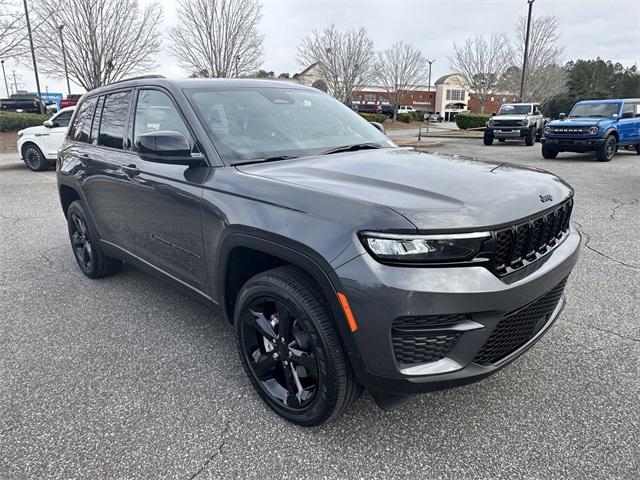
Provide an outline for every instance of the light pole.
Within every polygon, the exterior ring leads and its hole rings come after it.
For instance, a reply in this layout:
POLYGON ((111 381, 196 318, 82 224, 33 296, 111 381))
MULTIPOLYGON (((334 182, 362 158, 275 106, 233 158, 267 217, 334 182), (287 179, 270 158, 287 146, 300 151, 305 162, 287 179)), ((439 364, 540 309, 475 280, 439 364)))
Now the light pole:
POLYGON ((1 60, 0 63, 2 64, 2 68, 5 86, 7 94, 7 98, 8 97, 10 96, 9 89, 7 81, 6 73, 4 65, 5 60, 1 60))
POLYGON ((27 0, 23 0, 24 7, 25 13, 25 20, 26 22, 29 40, 32 58, 37 90, 37 94, 40 101, 39 104, 40 113, 44 115, 44 105, 41 96, 41 92, 38 74, 34 47, 29 17, 28 13, 27 0))
MULTIPOLYGON (((16 94, 18 90, 18 88, 17 83, 15 70, 12 71, 13 76, 15 91, 16 94)), ((22 78, 21 81, 22 83, 22 78)))
MULTIPOLYGON (((432 60, 426 60, 429 65, 428 80, 428 87, 429 97, 431 97, 431 80, 432 64, 435 63, 436 59, 432 60)), ((435 113, 435 108, 434 111, 431 113, 435 113)))
POLYGON ((521 74, 520 97, 520 102, 524 102, 524 97, 525 75, 526 69, 528 56, 528 52, 530 33, 530 27, 532 14, 532 10, 533 4, 535 0, 527 0, 528 4, 528 14, 526 30, 525 47, 524 52, 523 65, 521 74))
POLYGON ((62 54, 66 79, 68 94, 69 95, 71 94, 67 63, 65 47, 62 31, 65 25, 61 24, 56 28, 58 28, 61 44, 62 54))

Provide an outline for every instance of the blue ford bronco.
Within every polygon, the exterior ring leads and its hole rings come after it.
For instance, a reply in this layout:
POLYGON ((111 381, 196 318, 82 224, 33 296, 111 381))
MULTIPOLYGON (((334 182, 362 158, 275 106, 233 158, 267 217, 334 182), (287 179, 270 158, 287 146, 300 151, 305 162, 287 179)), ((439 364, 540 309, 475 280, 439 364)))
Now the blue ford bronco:
POLYGON ((560 119, 549 122, 544 130, 544 135, 541 140, 543 157, 547 159, 556 158, 559 152, 565 151, 582 153, 595 150, 597 159, 602 162, 611 161, 620 145, 626 149, 634 148, 640 156, 640 98, 631 99, 594 100, 582 101, 575 104, 568 117, 561 113, 560 119))

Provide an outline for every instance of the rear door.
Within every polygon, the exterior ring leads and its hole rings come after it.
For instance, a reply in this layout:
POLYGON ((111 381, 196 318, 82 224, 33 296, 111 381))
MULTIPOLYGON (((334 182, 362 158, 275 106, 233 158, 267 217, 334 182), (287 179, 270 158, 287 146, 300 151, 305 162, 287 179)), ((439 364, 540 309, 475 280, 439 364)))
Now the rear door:
MULTIPOLYGON (((203 192, 201 185, 209 171, 209 166, 195 167, 151 162, 143 159, 133 152, 135 170, 130 170, 131 187, 127 193, 126 212, 135 255, 141 258, 181 281, 201 291, 205 291, 206 273, 203 251, 201 200, 203 192)), ((195 153, 196 147, 195 138, 185 121, 183 116, 170 94, 165 89, 149 87, 138 90, 131 121, 132 141, 132 153, 136 148, 136 140, 140 135, 155 131, 179 131, 188 138, 195 153)))
POLYGON ((637 118, 635 118, 636 109, 634 103, 625 102, 623 106, 621 116, 618 121, 619 143, 624 145, 634 143, 638 140, 637 133, 637 118))
POLYGON ((84 190, 92 216, 102 240, 129 250, 131 243, 125 216, 124 206, 129 200, 127 195, 130 191, 128 185, 131 181, 124 167, 132 162, 133 154, 124 148, 132 93, 132 89, 107 93, 99 97, 87 144, 83 147, 82 158, 85 168, 84 190))

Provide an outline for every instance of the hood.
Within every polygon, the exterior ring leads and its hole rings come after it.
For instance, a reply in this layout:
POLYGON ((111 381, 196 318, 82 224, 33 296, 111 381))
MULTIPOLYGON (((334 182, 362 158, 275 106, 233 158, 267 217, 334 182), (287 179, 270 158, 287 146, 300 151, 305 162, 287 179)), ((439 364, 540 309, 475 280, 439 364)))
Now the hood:
POLYGON ((47 127, 42 126, 44 125, 38 125, 40 126, 35 126, 26 128, 19 131, 18 133, 27 134, 31 134, 42 133, 48 131, 47 127))
POLYGON ((506 120, 523 120, 527 118, 531 114, 511 114, 507 115, 498 115, 491 117, 491 119, 506 120))
POLYGON ((389 207, 410 221, 420 230, 464 229, 500 226, 534 214, 558 204, 573 194, 571 187, 553 174, 540 170, 508 164, 487 162, 455 157, 440 157, 403 148, 387 148, 376 150, 367 150, 259 164, 243 165, 237 167, 241 172, 319 190, 343 197, 389 207))
POLYGON ((558 127, 592 126, 597 125, 604 121, 612 120, 610 119, 603 118, 581 117, 577 117, 573 118, 569 118, 562 120, 554 120, 546 124, 549 126, 558 127))

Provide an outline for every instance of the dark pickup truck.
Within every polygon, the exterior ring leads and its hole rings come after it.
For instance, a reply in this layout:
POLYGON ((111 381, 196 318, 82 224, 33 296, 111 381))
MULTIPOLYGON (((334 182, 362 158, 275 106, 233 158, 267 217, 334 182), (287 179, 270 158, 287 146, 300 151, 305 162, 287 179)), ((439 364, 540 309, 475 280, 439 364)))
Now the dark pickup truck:
POLYGON ((44 111, 46 111, 46 108, 41 99, 40 100, 36 94, 13 94, 8 98, 4 99, 0 99, 0 111, 10 111, 32 113, 41 113, 41 103, 44 111))

